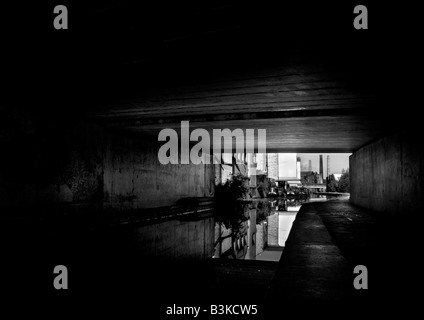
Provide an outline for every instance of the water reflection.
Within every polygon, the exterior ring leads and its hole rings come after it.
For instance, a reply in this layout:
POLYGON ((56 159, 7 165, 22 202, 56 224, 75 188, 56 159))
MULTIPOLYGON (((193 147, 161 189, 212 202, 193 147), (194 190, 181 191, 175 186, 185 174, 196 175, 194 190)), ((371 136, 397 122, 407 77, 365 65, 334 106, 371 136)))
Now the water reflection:
POLYGON ((258 260, 279 261, 295 217, 302 204, 306 202, 308 198, 290 197, 283 198, 261 199, 255 199, 243 204, 243 214, 236 225, 231 226, 220 223, 216 223, 215 230, 215 258, 244 259, 258 260))

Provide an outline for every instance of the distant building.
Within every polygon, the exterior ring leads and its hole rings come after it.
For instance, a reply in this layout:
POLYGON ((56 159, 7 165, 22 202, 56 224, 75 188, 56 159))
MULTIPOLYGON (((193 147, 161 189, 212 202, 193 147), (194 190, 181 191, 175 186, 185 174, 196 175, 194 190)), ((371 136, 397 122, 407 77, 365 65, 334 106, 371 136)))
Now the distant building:
POLYGON ((302 185, 310 185, 323 184, 323 179, 321 175, 316 172, 310 171, 305 171, 301 172, 301 181, 302 185))
POLYGON ((286 181, 290 185, 300 185, 301 163, 299 158, 296 153, 268 153, 267 173, 268 177, 273 179, 277 181, 286 181))
POLYGON ((301 172, 300 159, 296 153, 278 153, 278 181, 284 181, 291 186, 300 186, 301 182, 301 172))
POLYGON ((267 154, 265 153, 257 153, 255 154, 256 158, 256 164, 257 164, 256 168, 257 174, 266 174, 267 172, 267 154))
POLYGON ((315 184, 316 179, 315 176, 317 174, 312 171, 302 171, 301 174, 301 181, 303 185, 311 184, 315 184))
POLYGON ((297 159, 296 166, 296 177, 300 182, 301 176, 301 158, 299 157, 295 158, 297 159))
POLYGON ((268 176, 269 178, 278 179, 278 153, 269 153, 267 154, 268 160, 268 176))

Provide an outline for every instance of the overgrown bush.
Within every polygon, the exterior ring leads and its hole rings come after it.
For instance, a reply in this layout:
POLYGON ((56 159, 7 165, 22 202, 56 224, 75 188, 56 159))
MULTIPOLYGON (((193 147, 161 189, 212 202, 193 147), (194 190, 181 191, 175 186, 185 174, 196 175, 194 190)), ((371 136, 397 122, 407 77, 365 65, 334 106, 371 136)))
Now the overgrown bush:
POLYGON ((350 178, 349 171, 348 169, 346 170, 342 170, 342 174, 339 180, 335 180, 334 175, 332 175, 328 178, 330 179, 327 185, 326 191, 329 192, 333 192, 350 193, 350 178))

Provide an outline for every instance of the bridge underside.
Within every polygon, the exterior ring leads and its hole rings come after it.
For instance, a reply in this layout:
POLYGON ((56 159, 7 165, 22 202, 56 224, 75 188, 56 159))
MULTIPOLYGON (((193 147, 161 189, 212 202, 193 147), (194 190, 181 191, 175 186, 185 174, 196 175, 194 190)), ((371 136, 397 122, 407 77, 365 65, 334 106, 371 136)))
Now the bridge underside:
MULTIPOLYGON (((348 62, 340 61, 339 53, 311 48, 303 44, 304 50, 275 48, 266 64, 257 57, 241 71, 233 70, 232 63, 240 64, 232 59, 212 60, 213 65, 223 63, 218 75, 206 69, 200 78, 189 62, 186 70, 167 70, 158 77, 171 78, 164 84, 154 76, 151 84, 149 77, 131 83, 132 93, 122 98, 119 93, 108 99, 104 97, 93 103, 84 114, 88 120, 114 130, 138 133, 156 138, 161 129, 172 128, 179 133, 181 121, 189 121, 190 129, 203 128, 212 133, 212 129, 266 129, 267 147, 268 152, 352 152, 372 141, 382 137, 401 125, 405 115, 386 112, 394 107, 395 100, 386 95, 387 83, 383 73, 378 75, 384 66, 361 58, 348 62)), ((346 45, 342 54, 350 56, 355 49, 346 45)), ((143 71, 139 77, 146 77, 143 71)))
MULTIPOLYGON (((267 149, 272 152, 351 152, 403 126, 407 126, 417 115, 409 96, 401 93, 413 90, 414 85, 408 80, 407 71, 413 69, 408 58, 401 54, 407 50, 393 48, 394 39, 407 44, 408 35, 379 33, 375 30, 356 30, 352 28, 352 12, 350 4, 283 2, 278 5, 227 5, 209 4, 161 6, 123 2, 108 6, 83 5, 86 14, 66 36, 58 33, 41 33, 34 27, 37 37, 28 32, 22 35, 26 47, 16 46, 21 63, 15 67, 29 75, 25 81, 36 84, 40 74, 45 75, 44 91, 30 85, 28 95, 39 102, 33 113, 42 120, 75 118, 97 123, 106 128, 120 132, 134 132, 156 138, 162 128, 179 128, 181 120, 190 121, 190 128, 218 129, 222 128, 267 129, 267 149), (44 44, 42 52, 34 51, 30 60, 26 48, 37 45, 40 41, 44 44)), ((387 23, 390 16, 389 8, 378 8, 378 18, 387 23)))
POLYGON ((88 114, 89 119, 109 128, 144 134, 156 139, 160 130, 167 128, 175 129, 179 134, 181 121, 189 121, 190 129, 202 128, 208 130, 212 136, 212 129, 255 129, 266 129, 267 147, 268 152, 352 152, 371 141, 376 140, 392 130, 394 124, 381 109, 379 93, 368 88, 357 88, 348 81, 350 75, 341 70, 333 71, 334 66, 312 65, 307 60, 298 65, 285 65, 282 60, 283 67, 261 70, 261 72, 229 76, 223 80, 209 80, 199 84, 174 87, 140 95, 131 99, 117 100, 111 104, 103 105, 88 114))

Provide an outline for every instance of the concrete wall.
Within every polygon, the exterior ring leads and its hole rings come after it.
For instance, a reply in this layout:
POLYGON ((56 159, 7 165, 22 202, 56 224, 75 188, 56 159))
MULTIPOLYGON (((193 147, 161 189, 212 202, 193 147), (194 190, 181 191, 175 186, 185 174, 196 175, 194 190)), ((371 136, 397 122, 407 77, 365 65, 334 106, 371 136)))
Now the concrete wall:
POLYGON ((423 209, 424 175, 424 155, 422 142, 416 134, 406 132, 402 132, 379 140, 360 149, 350 156, 350 172, 351 192, 350 199, 354 204, 377 211, 389 213, 393 215, 406 214, 419 214, 423 209))
POLYGON ((7 117, 7 125, 2 126, 3 131, 0 137, 0 147, 3 154, 0 160, 0 205, 4 207, 24 207, 54 205, 72 205, 76 206, 91 205, 101 207, 103 198, 103 139, 104 133, 100 127, 74 123, 58 124, 52 121, 36 119, 27 114, 19 114, 7 117))
POLYGON ((55 206, 54 212, 59 212, 59 207, 67 211, 136 209, 168 206, 173 204, 182 197, 204 197, 213 195, 215 170, 214 165, 161 165, 156 157, 159 146, 156 138, 120 133, 105 132, 100 126, 69 120, 51 120, 38 118, 22 111, 22 113, 2 114, 0 134, 0 145, 2 152, 0 159, 0 206, 6 208, 29 208, 35 206, 55 206))
POLYGON ((150 138, 145 140, 140 137, 125 137, 114 135, 107 135, 105 146, 104 171, 104 209, 131 209, 156 207, 174 205, 178 199, 185 197, 203 197, 214 196, 215 170, 214 165, 173 164, 163 165, 159 163, 157 155, 160 146, 150 138))

